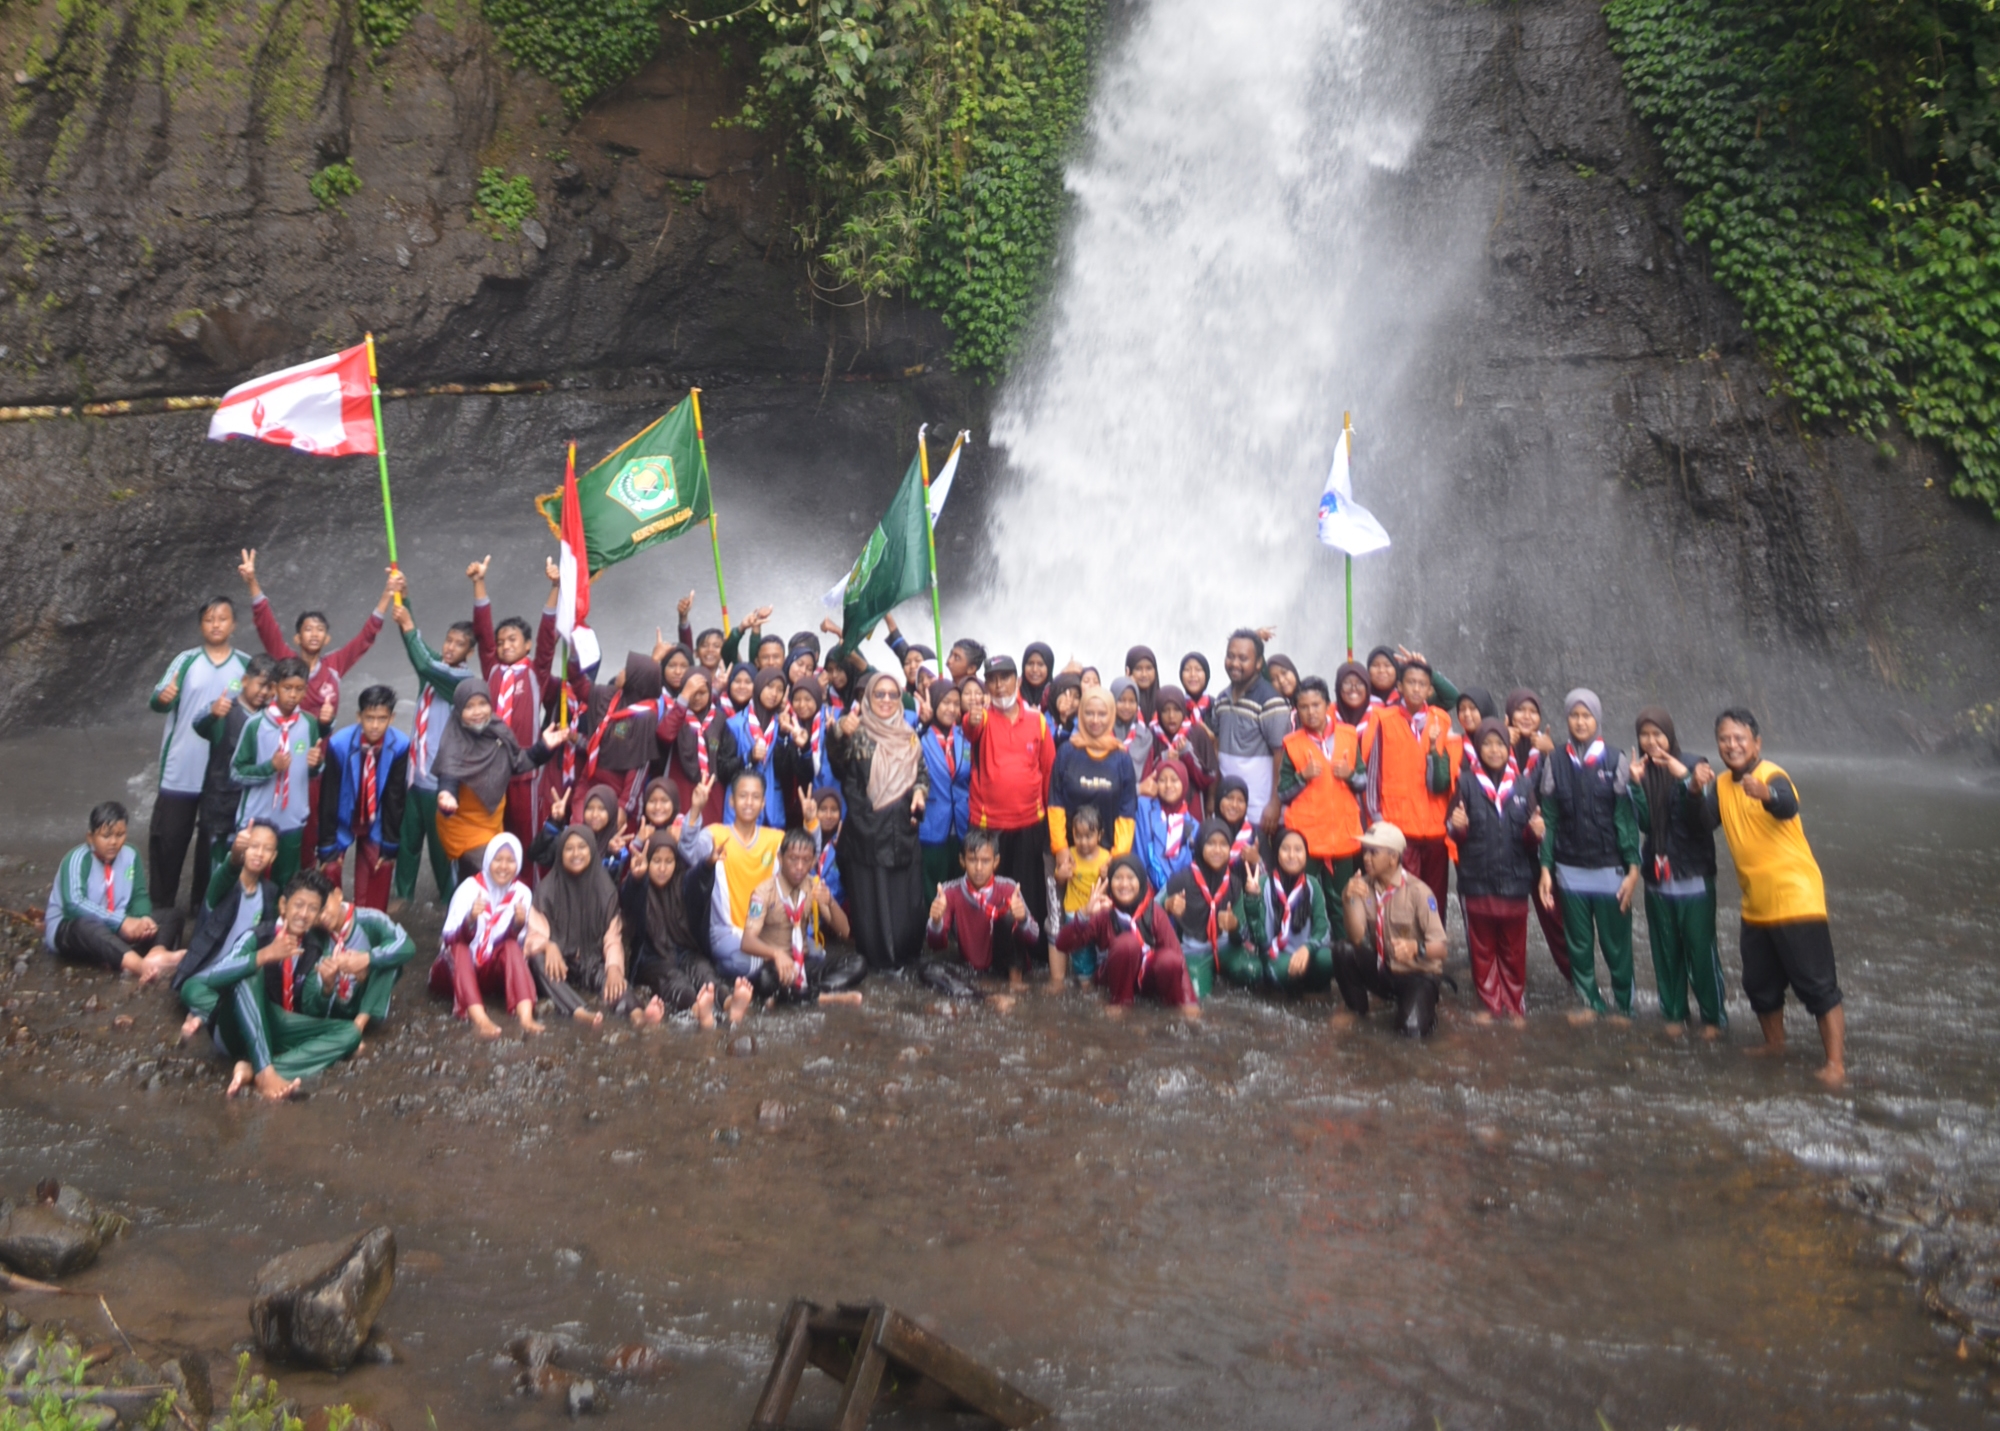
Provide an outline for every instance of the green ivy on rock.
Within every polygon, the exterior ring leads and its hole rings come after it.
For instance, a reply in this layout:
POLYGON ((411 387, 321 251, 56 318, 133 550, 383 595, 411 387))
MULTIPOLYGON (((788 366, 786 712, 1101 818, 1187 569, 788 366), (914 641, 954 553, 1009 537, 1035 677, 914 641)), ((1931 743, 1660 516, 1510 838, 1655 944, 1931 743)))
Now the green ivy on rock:
POLYGON ((1873 436, 1897 417, 1917 436, 1939 442, 1957 459, 1951 490, 2000 512, 2000 19, 1992 0, 1608 0, 1605 11, 1636 107, 1656 128, 1673 175, 1690 192, 1682 220, 1689 241, 1708 250, 1717 279, 1743 304, 1748 325, 1808 418, 1834 418, 1873 436))

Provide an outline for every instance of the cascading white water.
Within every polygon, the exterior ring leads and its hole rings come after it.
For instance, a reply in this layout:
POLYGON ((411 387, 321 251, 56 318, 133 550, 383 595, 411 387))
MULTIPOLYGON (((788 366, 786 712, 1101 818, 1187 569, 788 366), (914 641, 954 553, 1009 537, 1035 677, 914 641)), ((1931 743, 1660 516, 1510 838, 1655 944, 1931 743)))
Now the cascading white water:
MULTIPOLYGON (((1279 646, 1317 664, 1341 645, 1340 559, 1317 544, 1313 514, 1345 408, 1355 410, 1357 496, 1385 516, 1399 506, 1371 428, 1416 353, 1456 267, 1455 220, 1429 225, 1400 195, 1419 150, 1427 106, 1427 65, 1395 0, 1289 0, 1219 5, 1210 0, 1150 0, 1105 58, 1085 151, 1067 177, 1076 206, 1044 336, 1003 392, 993 436, 1007 458, 994 498, 986 627, 1009 650, 1034 637, 1087 659, 1112 660, 1129 641, 1152 641, 1168 663, 1191 646, 1219 655, 1222 634, 1237 624, 1279 624, 1279 646)), ((1364 614, 1372 578, 1365 564, 1356 584, 1364 614)))

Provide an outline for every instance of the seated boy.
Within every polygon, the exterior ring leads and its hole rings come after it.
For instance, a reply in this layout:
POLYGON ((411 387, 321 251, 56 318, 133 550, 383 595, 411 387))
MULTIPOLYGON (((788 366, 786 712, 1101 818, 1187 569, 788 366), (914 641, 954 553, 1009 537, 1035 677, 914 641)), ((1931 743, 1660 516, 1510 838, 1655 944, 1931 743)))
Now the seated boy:
POLYGON ((49 951, 67 962, 127 973, 147 984, 175 968, 186 951, 177 945, 183 924, 178 910, 153 911, 143 866, 127 843, 129 815, 121 804, 109 800, 90 810, 87 841, 66 854, 59 864, 46 907, 44 942, 49 951))
POLYGON ((408 933, 383 911, 347 902, 338 884, 328 880, 321 912, 312 931, 306 936, 298 973, 304 987, 299 1003, 303 1013, 329 1019, 350 1020, 360 1032, 386 1017, 395 983, 417 948, 408 933))
POLYGON ((851 937, 848 919, 823 881, 812 872, 819 851, 813 832, 790 829, 781 838, 776 871, 752 893, 741 941, 742 953, 761 962, 751 981, 760 997, 783 997, 786 1001, 859 1004, 864 996, 853 987, 865 977, 866 964, 856 952, 830 960, 823 936, 828 930, 837 940, 851 937))

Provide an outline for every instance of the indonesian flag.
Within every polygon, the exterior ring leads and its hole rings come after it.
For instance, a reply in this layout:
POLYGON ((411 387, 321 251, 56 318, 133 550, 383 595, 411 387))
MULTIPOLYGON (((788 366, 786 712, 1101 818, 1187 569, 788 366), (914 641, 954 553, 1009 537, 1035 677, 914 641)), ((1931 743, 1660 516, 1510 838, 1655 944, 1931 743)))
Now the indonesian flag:
POLYGON ((225 394, 210 423, 208 439, 249 438, 319 455, 375 454, 378 449, 373 421, 366 344, 241 384, 225 394))
POLYGON ((572 440, 569 447, 561 505, 559 565, 560 581, 556 612, 556 625, 559 632, 575 646, 577 629, 583 628, 585 636, 589 634, 585 625, 590 609, 589 570, 575 468, 575 445, 572 440))

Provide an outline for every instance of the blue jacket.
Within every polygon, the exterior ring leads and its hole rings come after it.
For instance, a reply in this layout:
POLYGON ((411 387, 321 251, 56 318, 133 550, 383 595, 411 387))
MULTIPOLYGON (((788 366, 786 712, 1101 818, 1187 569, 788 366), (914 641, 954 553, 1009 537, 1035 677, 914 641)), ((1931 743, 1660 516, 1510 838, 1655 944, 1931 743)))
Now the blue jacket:
POLYGON ((785 789, 774 768, 774 758, 780 744, 790 744, 775 722, 761 738, 766 740, 765 759, 760 763, 751 758, 755 743, 760 737, 753 725, 751 710, 745 710, 730 718, 727 725, 734 739, 743 770, 756 770, 765 780, 765 808, 763 823, 771 828, 783 829, 786 825, 785 789))
POLYGON ((1189 809, 1185 815, 1186 821, 1179 848, 1168 856, 1169 833, 1165 816, 1157 797, 1139 797, 1135 825, 1134 852, 1146 870, 1154 892, 1163 892, 1173 876, 1190 867, 1200 822, 1189 809))
POLYGON ((926 726, 921 737, 921 746, 928 779, 925 810, 917 832, 920 843, 936 845, 965 835, 969 828, 970 781, 972 758, 970 744, 962 730, 955 728, 950 733, 951 764, 947 764, 944 742, 935 726, 926 726))
MULTIPOLYGON (((363 773, 362 727, 357 723, 343 727, 330 738, 320 786, 318 846, 321 861, 331 860, 346 850, 356 839, 354 824, 363 773)), ((392 726, 385 731, 376 769, 377 793, 374 819, 361 837, 379 848, 384 855, 393 855, 398 849, 408 782, 407 767, 410 739, 392 726)))

